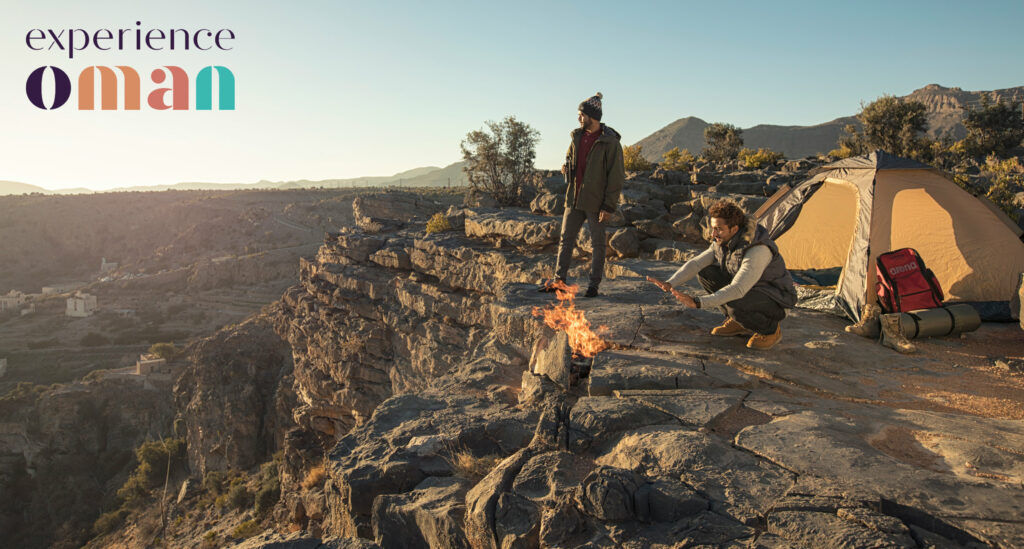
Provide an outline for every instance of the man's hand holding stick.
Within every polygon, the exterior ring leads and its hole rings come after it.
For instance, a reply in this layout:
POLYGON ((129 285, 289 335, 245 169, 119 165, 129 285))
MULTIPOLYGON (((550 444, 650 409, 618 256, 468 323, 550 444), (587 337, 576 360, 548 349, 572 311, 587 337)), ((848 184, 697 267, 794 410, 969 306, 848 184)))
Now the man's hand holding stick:
POLYGON ((647 275, 646 280, 654 284, 664 291, 672 294, 680 303, 689 308, 697 308, 697 304, 693 297, 687 295, 680 292, 667 283, 656 279, 647 275))

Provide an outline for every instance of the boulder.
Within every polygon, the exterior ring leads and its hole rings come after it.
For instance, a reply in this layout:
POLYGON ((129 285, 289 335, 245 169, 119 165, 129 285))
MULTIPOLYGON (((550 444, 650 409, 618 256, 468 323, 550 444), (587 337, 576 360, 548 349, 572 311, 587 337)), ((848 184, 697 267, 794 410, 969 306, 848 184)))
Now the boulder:
POLYGON ((499 202, 492 194, 474 189, 473 189, 466 193, 464 200, 464 205, 473 208, 495 208, 500 206, 499 202))
POLYGON ((704 232, 704 224, 706 220, 705 216, 697 214, 695 211, 672 223, 672 228, 674 232, 673 236, 677 236, 689 242, 699 242, 703 240, 704 232))
POLYGON ((720 183, 714 187, 714 191, 719 193, 738 194, 745 194, 763 196, 765 195, 765 184, 757 181, 738 181, 734 182, 724 182, 720 183))
POLYGON ((547 193, 564 195, 568 186, 565 180, 565 176, 555 171, 552 175, 540 178, 537 186, 540 194, 544 194, 547 193))
POLYGON ((636 185, 632 185, 628 188, 624 188, 620 194, 620 204, 637 205, 643 204, 651 199, 651 195, 643 190, 636 188, 636 185))
POLYGON ((633 520, 637 518, 634 497, 637 491, 644 483, 640 476, 631 471, 612 467, 599 467, 591 472, 583 481, 582 488, 578 495, 578 503, 583 512, 598 519, 608 521, 622 521, 633 520))
POLYGON ((469 548, 462 526, 465 510, 464 497, 471 485, 469 481, 456 477, 429 477, 409 492, 402 494, 389 494, 378 496, 373 505, 373 530, 376 543, 385 549, 446 547, 451 548, 469 548))
POLYGON ((688 183, 690 180, 690 174, 686 172, 681 171, 664 169, 659 167, 648 177, 653 181, 656 181, 664 185, 678 185, 688 183))
POLYGON ((634 227, 645 234, 649 237, 670 240, 674 238, 675 234, 672 226, 664 216, 657 217, 659 218, 639 220, 634 222, 634 227))
POLYGON ((561 215, 564 209, 565 203, 564 194, 542 193, 532 200, 530 206, 530 210, 534 213, 546 215, 561 215))
POLYGON ((679 249, 671 247, 662 247, 654 250, 653 256, 655 260, 671 263, 683 263, 692 257, 692 254, 691 254, 679 249))
POLYGON ((609 239, 608 246, 620 257, 637 257, 639 252, 639 240, 636 229, 632 228, 618 228, 609 239))
POLYGON ((780 171, 786 173, 806 172, 815 167, 815 164, 805 159, 789 160, 783 165, 780 171))
POLYGON ((690 214, 693 210, 692 206, 688 202, 684 201, 675 203, 670 206, 669 211, 670 215, 675 218, 680 218, 690 214))
POLYGON ((634 224, 638 221, 656 218, 666 213, 664 207, 659 208, 645 203, 637 205, 629 204, 621 207, 620 210, 624 218, 629 222, 634 224))
POLYGON ((560 221, 547 217, 543 217, 512 209, 506 209, 491 213, 484 213, 465 218, 465 233, 467 237, 486 238, 502 238, 522 243, 528 246, 540 248, 552 244, 557 243, 560 226, 560 221))
POLYGON ((399 192, 386 192, 366 195, 357 197, 353 202, 353 213, 357 226, 368 232, 380 232, 392 229, 415 219, 425 219, 434 213, 442 209, 441 205, 418 194, 399 192))
POLYGON ((567 391, 570 387, 572 351, 568 343, 568 337, 565 331, 559 331, 539 338, 534 346, 529 369, 532 374, 545 377, 567 391))
POLYGON ((721 182, 722 178, 721 174, 714 170, 709 168, 701 168, 691 172, 691 184, 711 185, 715 185, 721 182))

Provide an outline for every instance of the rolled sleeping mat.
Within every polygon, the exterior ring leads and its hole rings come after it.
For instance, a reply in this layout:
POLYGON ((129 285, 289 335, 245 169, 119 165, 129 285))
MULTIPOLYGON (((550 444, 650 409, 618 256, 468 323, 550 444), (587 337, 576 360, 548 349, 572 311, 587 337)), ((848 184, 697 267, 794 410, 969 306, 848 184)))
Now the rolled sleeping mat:
POLYGON ((900 314, 900 322, 903 333, 909 339, 924 337, 939 337, 958 334, 978 329, 981 323, 980 315, 975 308, 968 304, 955 304, 937 308, 916 310, 900 314))

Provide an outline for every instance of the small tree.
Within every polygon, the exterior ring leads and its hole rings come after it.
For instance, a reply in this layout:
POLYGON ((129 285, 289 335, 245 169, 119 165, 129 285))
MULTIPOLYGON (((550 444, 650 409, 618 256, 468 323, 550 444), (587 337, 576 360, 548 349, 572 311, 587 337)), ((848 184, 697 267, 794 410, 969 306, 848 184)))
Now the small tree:
POLYGON ((664 153, 663 158, 662 167, 669 170, 684 171, 690 170, 695 159, 688 149, 681 150, 677 147, 674 148, 664 153))
POLYGON ((166 360, 169 361, 178 355, 173 343, 165 342, 161 342, 159 343, 155 343, 149 347, 148 352, 166 360))
POLYGON ((487 121, 486 125, 488 130, 477 130, 469 132, 460 145, 463 157, 467 164, 463 169, 466 174, 472 189, 490 193, 500 204, 509 205, 516 203, 519 199, 521 190, 531 178, 534 172, 535 146, 539 139, 539 133, 527 124, 519 121, 511 115, 500 122, 487 121))
POLYGON ((633 144, 635 145, 623 147, 623 158, 624 170, 629 171, 644 171, 652 169, 651 163, 642 155, 642 146, 639 144, 633 144))
POLYGON ((712 123, 704 129, 705 147, 702 152, 702 156, 709 161, 728 161, 736 158, 744 143, 742 137, 742 130, 734 125, 722 123, 712 123))
POLYGON ((981 108, 969 110, 963 123, 967 130, 967 135, 964 141, 964 150, 973 157, 985 157, 992 154, 1005 158, 1009 150, 1019 145, 1024 138, 1024 113, 1021 108, 1021 103, 1016 101, 1004 102, 1002 100, 992 103, 987 96, 982 96, 981 108))
POLYGON ((856 154, 865 154, 874 149, 880 149, 896 155, 924 160, 928 159, 931 148, 931 142, 922 135, 927 129, 926 107, 922 102, 914 100, 902 100, 894 96, 884 95, 867 105, 862 105, 862 111, 856 116, 862 125, 861 131, 851 124, 845 127, 847 135, 840 138, 840 149, 845 148, 856 154))

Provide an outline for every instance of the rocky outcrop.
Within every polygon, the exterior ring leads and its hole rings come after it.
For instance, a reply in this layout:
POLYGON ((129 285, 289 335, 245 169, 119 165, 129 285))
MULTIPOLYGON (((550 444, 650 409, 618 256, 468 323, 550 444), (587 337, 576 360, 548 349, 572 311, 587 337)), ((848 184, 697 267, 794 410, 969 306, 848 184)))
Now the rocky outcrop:
POLYGON ((134 466, 133 450, 144 441, 159 436, 170 436, 173 408, 167 384, 155 383, 131 376, 113 376, 48 388, 38 387, 17 397, 9 395, 0 401, 0 499, 0 538, 10 547, 79 547, 88 537, 89 529, 102 510, 113 502, 115 493, 134 466))
POLYGON ((237 326, 231 326, 193 345, 187 350, 189 365, 177 381, 173 391, 178 415, 183 421, 191 472, 203 476, 209 471, 246 470, 267 460, 274 449, 282 445, 285 432, 292 422, 289 416, 280 414, 274 404, 279 385, 283 379, 288 379, 292 369, 291 349, 274 332, 268 313, 250 319, 237 326))
MULTIPOLYGON (((382 547, 673 546, 677 545, 909 547, 973 543, 1010 547, 1024 542, 1024 503, 1019 492, 1021 457, 1008 450, 1024 445, 1021 423, 929 408, 938 405, 928 397, 906 395, 905 384, 926 383, 949 366, 926 358, 899 357, 872 342, 843 333, 839 321, 813 312, 797 312, 784 323, 785 339, 770 354, 747 350, 740 339, 724 341, 707 333, 722 317, 713 311, 683 310, 642 276, 666 278, 677 266, 648 259, 612 259, 601 297, 580 304, 611 346, 588 362, 572 356, 564 338, 544 327, 532 312, 551 301, 532 286, 552 271, 551 240, 537 237, 547 218, 522 211, 468 209, 463 229, 426 236, 415 222, 390 233, 351 232, 327 238, 315 260, 302 262, 299 285, 285 295, 274 327, 293 347, 297 433, 318 437, 327 449, 324 515, 298 525, 326 535, 370 540, 382 547)), ((643 183, 627 200, 697 218, 717 195, 702 191, 684 196, 643 183)), ((667 239, 647 238, 652 250, 682 260, 691 249, 667 239)), ((570 273, 580 280, 587 266, 580 261, 570 273)))

